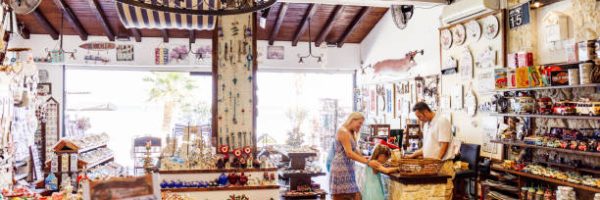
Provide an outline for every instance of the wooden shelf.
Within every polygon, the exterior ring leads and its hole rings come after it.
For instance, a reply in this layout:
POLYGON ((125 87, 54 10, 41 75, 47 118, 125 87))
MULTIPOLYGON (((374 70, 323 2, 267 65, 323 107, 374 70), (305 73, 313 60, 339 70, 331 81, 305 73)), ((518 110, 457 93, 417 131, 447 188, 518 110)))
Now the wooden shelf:
POLYGON ((310 177, 323 176, 327 174, 323 172, 317 173, 291 173, 279 172, 279 176, 283 178, 300 177, 310 177))
POLYGON ((114 160, 114 156, 110 156, 112 157, 108 157, 101 160, 95 163, 89 164, 87 167, 87 169, 90 169, 94 167, 114 160))
POLYGON ((567 164, 562 164, 550 162, 547 162, 543 161, 545 162, 533 162, 535 163, 544 164, 551 167, 555 167, 567 169, 583 172, 589 173, 591 174, 600 175, 600 170, 589 169, 587 168, 583 168, 571 166, 567 164))
POLYGON ((290 152, 286 154, 288 155, 288 157, 296 156, 299 157, 308 157, 315 156, 318 154, 315 152, 290 152))
POLYGON ((574 85, 554 86, 537 87, 517 88, 499 89, 493 90, 496 92, 501 92, 520 91, 540 90, 560 89, 575 88, 594 87, 600 87, 600 84, 596 83, 592 84, 590 84, 574 85))
POLYGON ((300 195, 299 193, 298 195, 286 194, 287 192, 281 195, 282 197, 287 198, 311 198, 311 197, 315 198, 319 196, 325 195, 328 194, 324 191, 319 191, 321 192, 316 192, 312 194, 300 195))
POLYGON ((228 186, 218 187, 196 188, 164 188, 160 190, 163 192, 173 192, 177 193, 192 192, 198 192, 219 191, 229 191, 250 190, 267 190, 276 189, 278 190, 280 186, 278 185, 261 185, 259 186, 228 186))
POLYGON ((593 120, 600 120, 600 116, 596 116, 576 115, 551 115, 531 114, 524 114, 504 113, 490 113, 490 116, 509 117, 523 117, 542 118, 563 119, 572 119, 593 120))
POLYGON ((574 188, 583 190, 595 193, 600 193, 600 188, 583 185, 560 180, 532 174, 527 173, 513 170, 505 169, 499 166, 495 165, 494 164, 491 168, 494 170, 501 171, 528 178, 533 179, 539 180, 556 184, 564 186, 569 186, 574 188))
POLYGON ((531 145, 520 142, 515 142, 496 140, 491 140, 490 142, 503 144, 507 145, 524 147, 531 148, 543 149, 548 150, 566 153, 580 155, 587 156, 600 157, 600 152, 589 152, 573 150, 568 149, 556 148, 541 146, 535 145, 531 145))
POLYGON ((160 170, 159 173, 162 174, 187 174, 208 173, 221 173, 236 172, 240 173, 241 172, 273 172, 277 171, 277 168, 251 168, 243 169, 239 168, 241 169, 208 169, 188 170, 160 170))
POLYGON ((107 144, 101 144, 99 145, 93 146, 78 150, 79 155, 80 154, 94 150, 100 148, 107 147, 107 144))
POLYGON ((539 65, 548 66, 561 66, 578 65, 583 63, 592 62, 594 61, 592 60, 585 60, 587 61, 583 61, 567 62, 555 63, 541 64, 539 65))

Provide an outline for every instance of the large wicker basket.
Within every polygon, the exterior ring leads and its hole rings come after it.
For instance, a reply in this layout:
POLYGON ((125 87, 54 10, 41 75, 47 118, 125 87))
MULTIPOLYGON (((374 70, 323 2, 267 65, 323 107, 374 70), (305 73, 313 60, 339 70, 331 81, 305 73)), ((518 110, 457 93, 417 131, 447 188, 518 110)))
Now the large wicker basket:
POLYGON ((435 175, 439 172, 442 165, 442 161, 434 159, 401 159, 395 163, 391 164, 399 168, 399 174, 403 176, 418 176, 435 175))

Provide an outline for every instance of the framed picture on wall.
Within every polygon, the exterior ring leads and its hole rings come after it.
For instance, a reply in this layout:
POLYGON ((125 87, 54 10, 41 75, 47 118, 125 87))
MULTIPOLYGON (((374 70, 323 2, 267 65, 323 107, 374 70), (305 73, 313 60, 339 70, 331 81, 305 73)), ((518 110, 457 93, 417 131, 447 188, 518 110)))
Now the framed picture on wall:
POLYGON ((48 96, 52 94, 51 85, 51 83, 39 83, 37 86, 37 92, 38 96, 48 96))
POLYGON ((268 46, 267 49, 267 59, 274 60, 283 60, 284 58, 284 47, 282 46, 268 46))

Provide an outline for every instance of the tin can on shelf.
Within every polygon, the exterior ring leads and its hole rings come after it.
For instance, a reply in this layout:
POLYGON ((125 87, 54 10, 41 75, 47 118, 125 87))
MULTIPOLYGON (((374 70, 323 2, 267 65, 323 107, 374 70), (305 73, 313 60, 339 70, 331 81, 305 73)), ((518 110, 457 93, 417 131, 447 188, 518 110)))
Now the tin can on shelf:
POLYGON ((579 74, 580 84, 584 85, 587 84, 591 84, 592 82, 592 73, 593 63, 587 62, 585 63, 583 63, 579 64, 579 74))
POLYGON ((579 69, 569 69, 568 72, 569 85, 579 85, 580 81, 579 73, 579 69))
POLYGON ((597 42, 594 40, 588 40, 586 41, 582 41, 577 43, 578 55, 578 59, 579 61, 583 61, 594 60, 596 56, 596 51, 595 53, 596 48, 595 47, 597 42))

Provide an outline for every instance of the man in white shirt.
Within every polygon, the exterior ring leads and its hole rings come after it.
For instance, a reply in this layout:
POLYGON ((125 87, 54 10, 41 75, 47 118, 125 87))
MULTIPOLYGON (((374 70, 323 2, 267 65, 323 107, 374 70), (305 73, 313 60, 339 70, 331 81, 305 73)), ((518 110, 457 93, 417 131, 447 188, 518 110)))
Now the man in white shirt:
POLYGON ((423 129, 423 147, 407 157, 408 158, 416 158, 420 157, 432 159, 446 160, 453 159, 452 153, 447 153, 452 139, 451 125, 448 120, 432 111, 427 104, 423 102, 418 102, 413 108, 414 113, 420 121, 424 122, 423 129))

